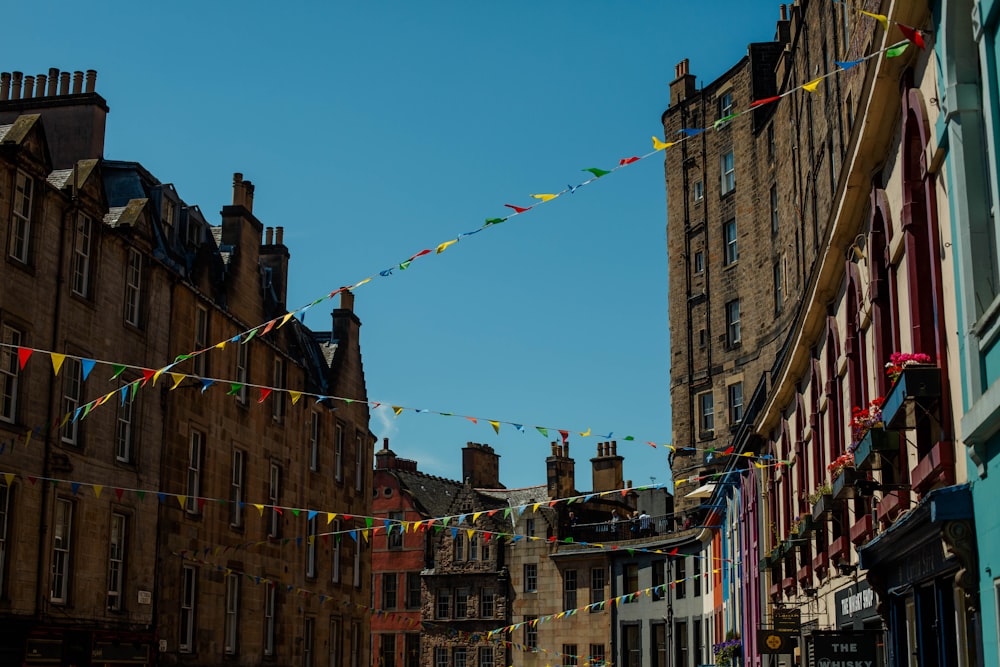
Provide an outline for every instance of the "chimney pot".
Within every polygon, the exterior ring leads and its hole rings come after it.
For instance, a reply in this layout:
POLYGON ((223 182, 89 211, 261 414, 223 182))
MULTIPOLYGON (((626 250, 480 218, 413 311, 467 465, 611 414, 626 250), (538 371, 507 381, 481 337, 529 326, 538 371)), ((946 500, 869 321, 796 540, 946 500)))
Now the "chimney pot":
POLYGON ((279 245, 283 245, 283 234, 284 230, 283 226, 277 226, 275 229, 275 242, 279 245))
POLYGON ((551 454, 553 457, 558 456, 558 447, 557 443, 553 441, 552 443, 551 441, 551 454))
POLYGON ((24 76, 23 93, 23 99, 32 99, 34 92, 34 77, 30 75, 24 76))
POLYGON ((78 94, 82 93, 83 87, 83 76, 84 76, 82 71, 73 71, 73 81, 72 94, 78 94))
POLYGON ((383 440, 383 449, 388 451, 389 447, 389 439, 390 438, 386 437, 383 440))
POLYGON ((616 447, 616 441, 611 441, 611 450, 610 455, 615 456, 617 456, 616 447))
POLYGON ((0 101, 5 101, 9 99, 10 91, 11 76, 9 72, 0 73, 0 101))
POLYGON ((233 206, 242 206, 244 203, 244 189, 242 185, 243 181, 243 173, 236 172, 233 176, 233 206))
POLYGON ((96 70, 91 69, 86 71, 86 93, 94 93, 96 85, 96 78, 97 74, 96 70))
POLYGON ((273 240, 273 227, 265 227, 265 245, 271 245, 273 240))
POLYGON ((253 210, 254 186, 250 180, 244 181, 245 194, 244 201, 244 205, 251 214, 253 210))
POLYGON ((17 100, 21 98, 21 90, 23 73, 15 71, 12 75, 11 100, 17 100))
POLYGON ((70 76, 71 76, 69 72, 61 72, 59 76, 59 90, 58 94, 61 96, 68 95, 70 91, 70 76))
POLYGON ((782 3, 779 7, 780 15, 780 21, 787 21, 787 5, 782 3))
POLYGON ((47 78, 45 74, 38 74, 36 77, 36 88, 35 97, 40 98, 45 97, 46 93, 46 84, 47 78))
POLYGON ((47 96, 52 97, 57 96, 57 88, 60 71, 56 68, 50 68, 48 75, 48 87, 47 96))
POLYGON ((350 290, 345 289, 345 290, 341 292, 340 299, 340 305, 341 309, 353 312, 355 298, 354 293, 350 290))

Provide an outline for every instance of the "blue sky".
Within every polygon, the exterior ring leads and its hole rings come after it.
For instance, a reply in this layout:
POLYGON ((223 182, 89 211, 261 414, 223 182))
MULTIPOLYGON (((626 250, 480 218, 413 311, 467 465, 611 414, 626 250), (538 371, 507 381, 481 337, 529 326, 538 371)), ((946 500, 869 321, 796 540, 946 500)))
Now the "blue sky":
MULTIPOLYGON (((256 184, 254 212, 266 226, 283 226, 292 257, 288 307, 298 307, 510 212, 503 204, 532 205, 531 193, 552 193, 586 180, 585 167, 613 168, 621 158, 648 153, 666 104, 675 64, 686 57, 701 83, 708 83, 745 55, 747 43, 772 39, 779 3, 757 0, 695 2, 515 1, 504 2, 148 3, 16 3, 4 9, 3 70, 35 74, 49 70, 98 70, 97 91, 109 101, 106 158, 138 161, 217 225, 221 206, 231 201, 231 173, 239 171, 256 184)), ((523 424, 527 432, 430 414, 376 410, 371 427, 398 455, 418 460, 421 471, 456 479, 461 477, 461 449, 468 440, 493 445, 500 455, 501 479, 508 488, 544 483, 549 443, 533 426, 568 429, 580 490, 591 489, 590 464, 601 435, 612 433, 625 460, 625 477, 639 484, 668 481, 667 451, 641 442, 670 443, 668 298, 663 161, 659 154, 426 258, 356 290, 369 399, 389 404, 523 424)), ((306 323, 317 330, 329 327, 329 302, 307 312, 306 323)))

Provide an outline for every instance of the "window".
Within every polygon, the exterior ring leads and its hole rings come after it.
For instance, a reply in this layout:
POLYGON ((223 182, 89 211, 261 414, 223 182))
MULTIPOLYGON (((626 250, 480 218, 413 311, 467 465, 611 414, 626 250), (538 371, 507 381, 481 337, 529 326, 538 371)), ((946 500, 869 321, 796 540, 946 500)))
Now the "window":
POLYGON ((683 621, 679 621, 675 623, 675 628, 673 640, 675 648, 675 665, 681 666, 689 664, 687 623, 683 621))
POLYGON ((775 158, 776 148, 774 124, 773 123, 768 125, 767 132, 767 140, 768 144, 767 148, 769 161, 773 162, 775 158))
POLYGON ((575 609, 577 606, 577 570, 573 569, 568 569, 563 574, 563 610, 575 609))
MULTIPOLYGON (((624 579, 623 586, 625 595, 629 595, 639 590, 639 568, 637 563, 629 563, 624 566, 624 579)), ((625 602, 634 602, 636 598, 630 597, 625 602)))
POLYGON ((704 197, 704 191, 703 182, 701 180, 694 182, 693 189, 693 196, 695 202, 701 202, 704 197))
POLYGON ((2 328, 2 340, 4 347, 0 348, 0 420, 12 423, 16 421, 19 378, 20 367, 17 348, 22 344, 22 333, 18 330, 5 324, 2 328))
POLYGON ((382 610, 393 610, 397 608, 397 583, 398 579, 396 573, 383 573, 381 582, 382 602, 382 610))
POLYGON ((525 536, 531 537, 535 535, 535 519, 530 518, 525 520, 525 536))
POLYGON ((11 487, 4 482, 0 482, 0 594, 7 592, 7 576, 6 578, 9 551, 8 550, 8 528, 11 515, 11 487))
POLYGON ((335 478, 338 483, 343 483, 343 447, 344 443, 343 438, 343 426, 338 422, 336 426, 335 437, 335 478))
POLYGON ((642 667, 642 649, 640 631, 640 626, 637 624, 622 625, 622 655, 624 667, 642 667))
POLYGON ((417 633, 407 633, 404 637, 404 663, 405 667, 420 667, 420 635, 417 633))
POLYGON ((693 635, 691 644, 696 663, 700 664, 702 655, 702 639, 701 634, 702 624, 700 618, 693 621, 692 633, 693 635))
POLYGON ((362 650, 361 625, 359 621, 352 621, 351 626, 351 654, 350 659, 351 663, 351 667, 361 667, 360 661, 362 650))
POLYGON ((274 360, 273 379, 273 386, 276 390, 271 394, 272 406, 272 416, 274 420, 279 423, 283 421, 285 414, 285 363, 283 359, 277 358, 274 360))
POLYGON ((696 599, 701 596, 701 562, 700 557, 696 556, 693 559, 692 573, 693 595, 696 599))
POLYGON ((466 537, 464 533, 458 533, 453 538, 453 561, 458 562, 466 560, 465 555, 465 545, 466 537))
POLYGON ((781 312, 783 308, 784 294, 784 280, 782 267, 782 263, 780 260, 774 263, 773 268, 774 300, 774 306, 776 314, 781 312))
POLYGON ((448 649, 444 647, 435 647, 434 652, 434 667, 450 667, 448 653, 448 649))
POLYGON ((342 538, 341 531, 341 519, 335 519, 333 529, 333 538, 334 542, 332 556, 332 575, 331 579, 333 583, 340 583, 341 557, 341 542, 342 538))
POLYGON ((77 217, 77 225, 74 242, 72 288, 73 293, 86 298, 90 296, 90 268, 91 262, 93 222, 90 217, 81 213, 77 217))
POLYGON ((495 590, 492 588, 482 588, 480 592, 480 618, 493 618, 495 614, 495 590))
POLYGON ((265 586, 264 619, 263 648, 263 652, 265 656, 273 656, 275 652, 275 634, 276 612, 276 584, 268 583, 265 586))
POLYGON ((309 578, 316 578, 317 534, 317 519, 314 515, 312 518, 307 520, 307 530, 306 567, 305 576, 309 578))
POLYGON ((686 594, 686 557, 681 557, 675 561, 676 565, 675 590, 677 599, 683 599, 686 594))
POLYGON ((537 564, 530 563, 528 564, 524 564, 524 592, 537 592, 537 564))
POLYGON ((665 623, 656 623, 651 626, 652 638, 653 667, 667 667, 667 640, 666 631, 667 627, 665 623))
POLYGON ((270 507, 270 519, 268 529, 268 537, 275 538, 280 537, 281 519, 281 515, 279 506, 280 498, 280 491, 281 471, 279 466, 271 462, 269 472, 268 500, 270 507))
POLYGON ((112 513, 112 518, 110 530, 108 583, 107 596, 107 609, 113 611, 118 611, 122 609, 126 539, 126 516, 119 513, 112 513))
POLYGON ((315 472, 319 470, 320 429, 320 415, 313 411, 310 415, 310 462, 309 464, 310 470, 315 472))
MULTIPOLYGON (((591 604, 603 602, 605 598, 606 573, 604 568, 591 568, 590 585, 591 590, 590 597, 591 604)), ((596 610, 592 607, 592 611, 596 610)))
POLYGON ((141 322, 140 308, 142 293, 142 257, 139 251, 129 248, 127 263, 125 293, 125 322, 139 328, 141 322))
POLYGON ((421 607, 421 580, 419 572, 408 572, 406 575, 406 596, 405 605, 407 609, 415 609, 421 607))
POLYGON ((467 667, 467 649, 463 647, 453 648, 453 667, 467 667))
MULTIPOLYGON (((490 559, 490 546, 489 542, 484 540, 480 547, 480 560, 487 563, 490 559)), ((478 535, 477 538, 478 541, 478 535)))
POLYGON ((224 652, 228 655, 233 655, 237 652, 239 601, 240 575, 235 573, 231 573, 226 576, 225 599, 224 640, 224 652))
POLYGON ((191 653, 194 649, 195 614, 196 608, 196 590, 197 572, 194 566, 184 565, 182 569, 181 594, 179 620, 179 635, 178 650, 183 653, 191 653))
POLYGON ((578 665, 577 645, 573 644, 562 644, 562 666, 574 666, 578 665))
POLYGON ((122 400, 118 401, 116 408, 117 412, 115 443, 115 457, 118 462, 129 463, 133 460, 132 446, 133 434, 132 426, 134 419, 135 401, 134 394, 123 387, 121 396, 122 400))
POLYGON ((403 522, 404 516, 404 512, 394 511, 390 511, 388 515, 389 523, 387 538, 387 548, 391 550, 399 550, 403 548, 404 532, 404 526, 403 522))
POLYGON ((231 487, 230 492, 230 526, 236 528, 242 527, 243 523, 243 506, 245 499, 244 484, 245 474, 245 456, 242 450, 234 449, 232 455, 231 487))
POLYGON ((721 155, 720 163, 721 171, 721 194, 725 195, 731 192, 735 189, 735 179, 734 156, 733 150, 721 155))
POLYGON ((364 541, 359 541, 355 544, 354 555, 353 584, 355 588, 361 588, 361 566, 362 560, 361 556, 364 545, 364 541))
POLYGON ((696 251, 694 254, 694 271, 696 274, 700 274, 704 272, 704 251, 696 251))
POLYGON ((606 659, 605 646, 602 644, 591 644, 589 652, 591 667, 604 667, 606 664, 606 659))
POLYGON ((734 264, 739 258, 737 227, 735 219, 730 219, 723 225, 724 249, 724 264, 727 266, 734 264))
POLYGON ((73 506, 71 501, 63 499, 57 499, 55 503, 53 527, 53 551, 52 556, 50 597, 52 603, 64 604, 68 601, 70 571, 71 541, 73 506))
POLYGON ((706 392, 698 395, 699 419, 700 432, 704 434, 712 433, 714 430, 714 395, 710 392, 706 392))
POLYGON ((666 597, 665 582, 665 575, 664 571, 665 561, 656 561, 651 564, 652 591, 650 596, 654 602, 662 600, 666 597))
POLYGON ((718 117, 719 119, 727 117, 733 113, 734 106, 732 92, 730 91, 726 91, 717 98, 718 108, 718 117))
POLYGON ((78 445, 79 423, 76 412, 82 400, 82 368, 79 360, 71 358, 66 358, 63 364, 64 379, 63 386, 64 397, 63 402, 63 415, 72 414, 72 417, 64 424, 62 432, 62 441, 67 444, 78 445))
POLYGON ((725 308, 726 310, 726 320, 727 344, 731 347, 738 345, 741 341, 740 318, 740 300, 736 299, 727 303, 725 308))
POLYGON ((329 643, 330 663, 330 667, 342 667, 342 646, 341 642, 342 636, 342 629, 341 620, 337 618, 331 618, 330 625, 330 639, 329 643))
POLYGON ((778 198, 776 185, 772 185, 770 192, 770 204, 771 226, 771 230, 772 234, 777 234, 779 230, 778 198))
POLYGON ((190 435, 186 493, 187 494, 186 511, 190 514, 196 514, 199 510, 199 498, 201 491, 200 482, 203 454, 204 435, 196 430, 191 430, 190 435))
POLYGON ((315 623, 313 618, 306 618, 304 622, 303 635, 303 667, 312 667, 314 662, 313 660, 314 650, 314 627, 315 623))
POLYGON ((176 221, 176 205, 172 200, 166 197, 163 197, 162 204, 162 221, 168 233, 173 228, 176 221))
POLYGON ((736 425, 741 423, 743 419, 743 391, 742 382, 738 382, 728 386, 729 420, 731 425, 736 425))
POLYGON ((236 380, 239 386, 236 393, 237 401, 240 405, 247 405, 247 389, 249 361, 248 356, 248 348, 245 340, 237 345, 236 380))
POLYGON ((475 561, 479 560, 479 534, 473 534, 469 541, 469 561, 475 561))
POLYGON ((450 617, 451 607, 451 594, 450 589, 442 588, 437 591, 435 614, 435 618, 442 619, 446 619, 450 617))
POLYGON ((459 619, 465 619, 469 617, 469 590, 466 588, 459 588, 455 590, 454 609, 454 618, 459 619))
POLYGON ((355 490, 360 493, 363 489, 364 481, 364 462, 366 457, 364 455, 366 449, 363 444, 363 439, 359 432, 356 436, 355 465, 355 490))
POLYGON ((481 646, 478 650, 479 659, 478 663, 478 667, 495 667, 494 649, 490 646, 481 646))
POLYGON ((392 634, 379 634, 379 660, 378 665, 381 667, 395 667, 396 648, 395 643, 396 636, 392 634))
MULTIPOLYGON (((196 352, 204 350, 208 347, 210 342, 209 313, 205 307, 197 306, 195 316, 195 324, 194 349, 196 352)), ((199 354, 194 357, 194 365, 193 370, 196 375, 204 377, 208 374, 208 368, 209 354, 199 354)))
POLYGON ((524 616, 524 643, 527 648, 532 649, 537 648, 537 616, 524 616))
POLYGON ((23 263, 28 263, 33 191, 33 181, 23 172, 17 171, 15 177, 13 214, 11 222, 8 252, 11 257, 23 263))

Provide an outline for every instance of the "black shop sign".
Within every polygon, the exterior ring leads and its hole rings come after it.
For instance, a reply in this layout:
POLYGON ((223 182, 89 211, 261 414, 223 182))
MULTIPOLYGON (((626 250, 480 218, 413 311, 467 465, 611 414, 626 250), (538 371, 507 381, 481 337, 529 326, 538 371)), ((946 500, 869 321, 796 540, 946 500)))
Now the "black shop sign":
POLYGON ((817 631, 812 633, 813 653, 816 667, 874 667, 876 663, 877 648, 876 643, 876 631, 817 631))

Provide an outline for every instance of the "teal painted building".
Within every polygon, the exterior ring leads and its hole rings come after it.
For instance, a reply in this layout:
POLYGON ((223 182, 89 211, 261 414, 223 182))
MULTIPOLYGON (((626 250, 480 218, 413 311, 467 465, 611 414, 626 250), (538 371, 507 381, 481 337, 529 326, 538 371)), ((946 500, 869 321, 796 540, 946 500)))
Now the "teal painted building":
POLYGON ((970 476, 978 545, 977 571, 980 595, 983 665, 1000 665, 1000 632, 997 625, 1000 602, 1000 484, 1000 211, 998 134, 1000 130, 1000 89, 998 27, 1000 23, 1000 0, 937 0, 933 1, 941 116, 936 129, 941 150, 931 158, 930 168, 942 167, 947 176, 949 206, 954 242, 963 406, 960 433, 971 459, 970 476))

